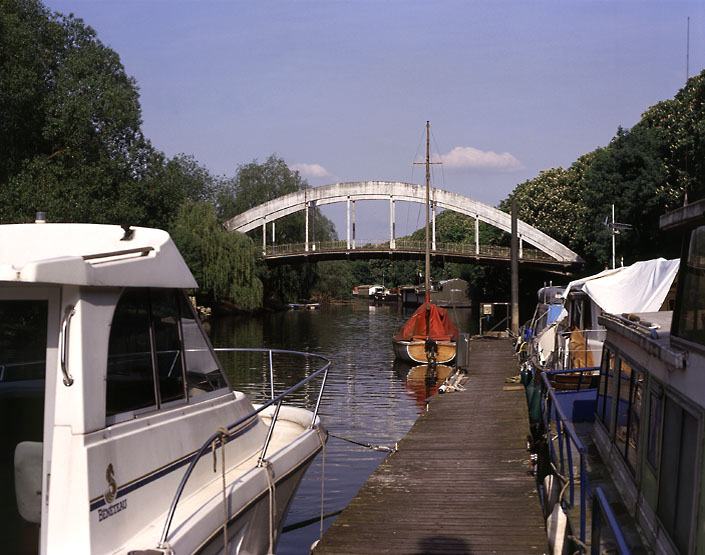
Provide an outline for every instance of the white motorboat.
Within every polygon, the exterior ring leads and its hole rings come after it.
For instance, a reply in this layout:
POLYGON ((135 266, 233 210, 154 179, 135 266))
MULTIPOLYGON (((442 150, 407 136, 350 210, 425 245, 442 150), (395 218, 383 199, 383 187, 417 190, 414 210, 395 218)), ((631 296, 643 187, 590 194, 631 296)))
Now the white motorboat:
POLYGON ((277 397, 270 367, 271 400, 255 407, 242 392, 233 391, 184 291, 197 285, 168 234, 160 230, 89 224, 50 224, 39 221, 34 224, 0 225, 0 419, 4 428, 0 445, 0 477, 3 494, 0 510, 0 534, 4 553, 274 553, 284 518, 304 472, 328 438, 317 415, 329 362, 318 356, 318 370, 306 359, 307 379, 277 397), (314 411, 281 404, 296 388, 320 385, 314 411))

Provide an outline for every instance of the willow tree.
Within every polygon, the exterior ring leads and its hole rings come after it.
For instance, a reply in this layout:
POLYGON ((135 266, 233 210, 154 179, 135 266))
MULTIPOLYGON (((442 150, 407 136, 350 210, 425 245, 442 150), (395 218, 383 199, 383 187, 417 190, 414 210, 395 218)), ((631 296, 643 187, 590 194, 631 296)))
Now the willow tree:
POLYGON ((263 288, 262 283, 257 274, 256 249, 251 239, 244 234, 226 231, 216 218, 214 205, 204 202, 186 202, 182 206, 175 224, 170 230, 172 237, 199 285, 199 293, 209 305, 214 301, 226 301, 243 310, 252 310, 262 306, 263 288))

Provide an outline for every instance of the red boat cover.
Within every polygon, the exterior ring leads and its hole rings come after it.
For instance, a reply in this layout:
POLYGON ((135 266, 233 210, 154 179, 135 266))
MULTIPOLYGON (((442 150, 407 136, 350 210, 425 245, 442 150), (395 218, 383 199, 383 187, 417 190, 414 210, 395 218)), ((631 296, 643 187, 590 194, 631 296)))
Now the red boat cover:
POLYGON ((431 338, 438 341, 456 340, 459 332, 452 322, 446 310, 426 301, 416 310, 393 339, 400 341, 407 341, 431 338))

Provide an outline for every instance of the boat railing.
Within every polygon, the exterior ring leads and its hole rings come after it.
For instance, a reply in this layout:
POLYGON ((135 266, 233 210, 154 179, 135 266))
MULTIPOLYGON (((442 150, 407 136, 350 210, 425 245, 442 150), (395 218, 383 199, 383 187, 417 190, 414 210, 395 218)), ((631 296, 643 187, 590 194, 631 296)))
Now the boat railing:
MULTIPOLYGON (((586 459, 587 455, 587 449, 578 434, 569 418, 565 414, 561 405, 557 400, 555 391, 551 383, 549 373, 544 371, 541 376, 545 390, 544 408, 543 412, 544 426, 547 434, 551 461, 555 472, 568 488, 569 494, 567 505, 572 508, 575 504, 575 490, 576 482, 579 482, 580 494, 579 504, 580 514, 580 526, 579 539, 584 545, 586 532, 587 506, 587 497, 589 490, 586 459), (552 434, 550 425, 552 418, 552 414, 555 414, 555 434, 558 445, 558 453, 556 453, 556 446, 552 434), (579 471, 577 477, 573 461, 574 451, 579 455, 579 471)), ((564 501, 559 499, 560 504, 564 501)), ((560 373, 557 371, 552 374, 560 373)))
MULTIPOLYGON (((270 389, 271 399, 246 415, 225 427, 228 433, 234 430, 264 411, 271 406, 275 406, 268 432, 261 450, 257 465, 263 466, 283 400, 313 380, 322 375, 321 383, 309 428, 314 428, 318 414, 331 363, 329 359, 318 354, 278 349, 254 348, 216 348, 215 352, 259 352, 268 354, 269 363, 270 389), (314 371, 305 378, 279 395, 275 395, 274 380, 273 354, 280 354, 315 358, 324 363, 322 367, 314 371)), ((206 454, 220 446, 224 446, 224 439, 222 431, 217 431, 209 436, 203 443, 198 451, 193 457, 185 473, 180 482, 169 510, 159 543, 159 549, 167 548, 167 539, 177 506, 187 483, 200 459, 206 454)))
POLYGON ((609 540, 610 548, 609 552, 614 552, 614 547, 619 555, 629 555, 631 552, 628 544, 620 528, 616 517, 601 487, 598 485, 594 487, 592 514, 591 547, 591 555, 599 555, 601 552, 600 548, 603 541, 603 519, 611 534, 609 540))

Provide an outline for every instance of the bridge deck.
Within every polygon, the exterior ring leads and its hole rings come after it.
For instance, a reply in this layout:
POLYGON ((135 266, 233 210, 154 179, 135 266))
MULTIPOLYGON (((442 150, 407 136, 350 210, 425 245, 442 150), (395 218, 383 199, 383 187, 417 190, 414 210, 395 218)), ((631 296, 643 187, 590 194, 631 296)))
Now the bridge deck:
POLYGON ((436 396, 399 445, 399 451, 387 457, 328 531, 314 551, 315 555, 352 553, 547 553, 547 542, 542 515, 534 478, 528 474, 530 468, 526 440, 529 425, 523 388, 505 385, 505 378, 517 374, 516 360, 508 340, 484 340, 472 341, 470 378, 465 391, 436 396))

